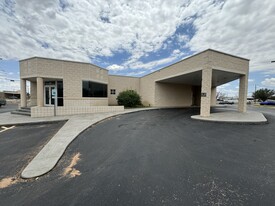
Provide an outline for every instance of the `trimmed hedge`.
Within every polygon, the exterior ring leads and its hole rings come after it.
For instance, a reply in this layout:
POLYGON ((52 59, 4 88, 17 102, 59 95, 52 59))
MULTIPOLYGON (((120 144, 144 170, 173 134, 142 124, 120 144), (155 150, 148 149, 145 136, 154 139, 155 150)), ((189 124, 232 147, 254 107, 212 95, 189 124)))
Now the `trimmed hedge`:
POLYGON ((116 99, 117 99, 118 105, 122 105, 126 107, 135 107, 139 105, 141 105, 141 98, 140 96, 136 91, 132 90, 128 90, 120 92, 116 99))

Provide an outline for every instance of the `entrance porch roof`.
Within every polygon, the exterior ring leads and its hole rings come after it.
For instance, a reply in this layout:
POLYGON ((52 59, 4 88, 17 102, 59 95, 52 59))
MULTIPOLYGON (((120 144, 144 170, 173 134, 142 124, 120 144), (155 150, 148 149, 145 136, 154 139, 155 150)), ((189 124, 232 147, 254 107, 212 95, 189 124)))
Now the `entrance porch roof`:
MULTIPOLYGON (((177 75, 170 77, 158 80, 156 82, 164 83, 183 84, 197 86, 201 86, 202 78, 202 70, 198 70, 200 71, 191 72, 191 73, 177 75)), ((221 85, 235 80, 240 78, 241 74, 219 70, 212 69, 212 87, 216 87, 221 85)))

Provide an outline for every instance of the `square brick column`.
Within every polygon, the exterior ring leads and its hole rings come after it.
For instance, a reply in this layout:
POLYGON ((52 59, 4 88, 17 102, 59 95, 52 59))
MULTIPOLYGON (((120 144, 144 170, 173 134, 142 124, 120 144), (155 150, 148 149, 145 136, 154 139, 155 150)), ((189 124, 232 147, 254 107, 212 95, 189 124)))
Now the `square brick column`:
POLYGON ((44 106, 44 87, 43 78, 39 77, 37 77, 37 106, 42 107, 44 106))
POLYGON ((247 102, 247 97, 248 81, 248 76, 246 75, 244 75, 240 77, 239 82, 239 94, 238 107, 238 111, 241 112, 246 112, 247 102))
POLYGON ((205 117, 211 116, 210 115, 211 98, 212 80, 212 69, 210 68, 206 68, 202 70, 202 75, 201 92, 201 101, 200 116, 205 117))
POLYGON ((216 87, 212 87, 211 92, 211 106, 216 106, 216 93, 217 95, 216 91, 216 87))
POLYGON ((32 81, 30 83, 30 100, 31 106, 37 106, 37 86, 36 82, 32 81))
POLYGON ((20 95, 21 103, 21 107, 26 107, 27 105, 26 89, 26 80, 22 79, 20 79, 20 95))

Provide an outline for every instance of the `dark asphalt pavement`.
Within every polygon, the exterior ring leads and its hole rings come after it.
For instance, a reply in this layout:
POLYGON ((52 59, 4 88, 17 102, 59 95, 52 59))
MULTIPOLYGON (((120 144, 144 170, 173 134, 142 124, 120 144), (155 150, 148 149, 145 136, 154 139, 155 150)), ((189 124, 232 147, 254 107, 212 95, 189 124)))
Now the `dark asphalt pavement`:
MULTIPOLYGON (((33 125, 17 126, 11 129, 4 131, 4 127, 0 127, 0 180, 7 177, 14 176, 20 176, 20 172, 27 164, 42 148, 50 139, 62 126, 65 122, 60 122, 52 124, 41 124, 33 125)), ((2 205, 1 200, 0 201, 0 205, 2 205)), ((6 128, 11 128, 10 126, 6 128)))
POLYGON ((167 109, 163 110, 154 110, 122 115, 96 125, 83 132, 70 146, 61 160, 53 171, 37 180, 33 180, 26 182, 21 182, 10 187, 0 190, 0 205, 137 205, 274 205, 275 199, 275 140, 274 136, 275 116, 267 116, 269 123, 260 125, 215 123, 192 120, 190 116, 199 112, 197 110, 183 109, 167 109), (63 176, 64 168, 69 165, 72 157, 80 151, 80 161, 73 167, 82 174, 75 177, 63 176))

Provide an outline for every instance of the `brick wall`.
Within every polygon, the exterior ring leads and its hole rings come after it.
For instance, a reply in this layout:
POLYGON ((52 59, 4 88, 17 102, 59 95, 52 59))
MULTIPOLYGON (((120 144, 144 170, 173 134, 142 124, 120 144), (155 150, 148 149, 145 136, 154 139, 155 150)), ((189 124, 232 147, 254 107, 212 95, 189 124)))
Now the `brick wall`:
MULTIPOLYGON (((133 77, 121 76, 109 75, 108 92, 108 101, 109 105, 117 105, 117 101, 116 99, 119 93, 126 90, 134 90, 138 93, 140 94, 140 78, 133 77), (110 93, 111 88, 116 90, 116 94, 115 95, 110 93)), ((141 94, 141 98, 143 98, 142 96, 141 94)))
MULTIPOLYGON (((62 116, 80 114, 89 114, 96 113, 117 112, 124 111, 124 107, 122 106, 91 106, 87 107, 57 107, 56 114, 58 116, 62 116)), ((54 107, 31 107, 31 117, 47 117, 54 116, 54 107)))

